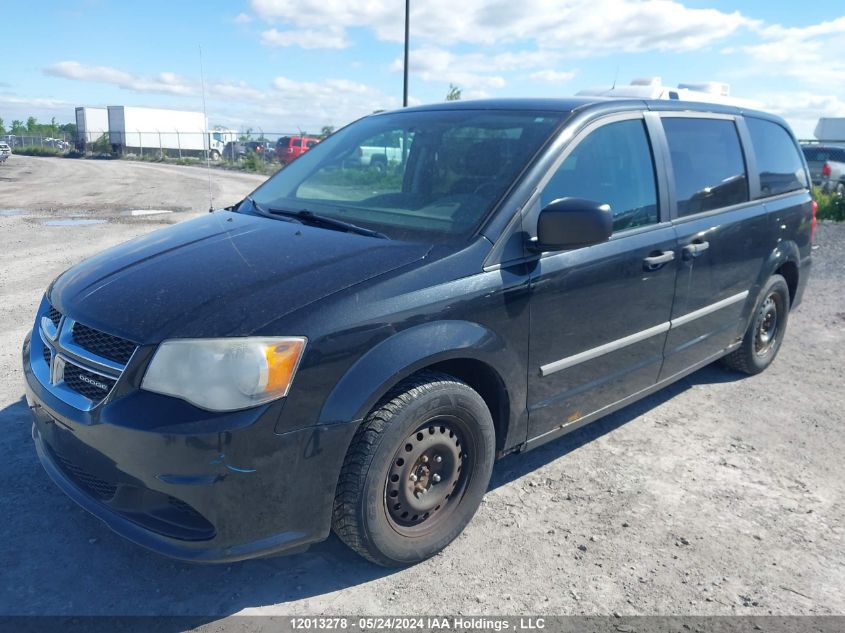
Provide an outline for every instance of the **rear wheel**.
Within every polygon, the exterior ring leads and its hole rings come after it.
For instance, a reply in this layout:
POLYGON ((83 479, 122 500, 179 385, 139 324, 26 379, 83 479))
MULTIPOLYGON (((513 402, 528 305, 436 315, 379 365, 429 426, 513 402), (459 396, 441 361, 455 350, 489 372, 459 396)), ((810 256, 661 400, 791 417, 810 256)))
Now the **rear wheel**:
POLYGON ((351 548, 371 561, 384 566, 399 566, 421 561, 439 552, 458 536, 473 516, 487 488, 495 456, 495 433, 490 413, 483 399, 466 384, 448 375, 432 372, 423 372, 393 389, 366 418, 356 433, 346 458, 338 485, 333 514, 333 530, 351 548))
POLYGON ((759 373, 766 369, 774 359, 782 343, 787 325, 790 301, 787 283, 781 275, 776 274, 769 278, 758 300, 753 316, 739 348, 725 357, 723 361, 728 367, 751 375, 759 373))
POLYGON ((835 194, 841 197, 841 196, 845 195, 845 184, 841 183, 838 183, 835 189, 835 194))
POLYGON ((387 169, 387 162, 386 157, 380 155, 376 155, 371 158, 370 169, 379 173, 384 173, 387 169))

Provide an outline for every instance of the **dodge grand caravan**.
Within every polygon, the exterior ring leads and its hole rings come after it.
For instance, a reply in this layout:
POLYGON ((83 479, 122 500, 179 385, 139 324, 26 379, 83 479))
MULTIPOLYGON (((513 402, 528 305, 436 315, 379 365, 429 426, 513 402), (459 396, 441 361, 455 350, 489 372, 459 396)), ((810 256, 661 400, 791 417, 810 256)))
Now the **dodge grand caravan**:
POLYGON ((406 565, 436 554, 464 529, 482 500, 495 458, 535 447, 635 401, 715 360, 753 375, 771 364, 783 341, 791 308, 799 302, 808 277, 815 218, 805 160, 785 122, 767 114, 708 104, 589 99, 452 102, 369 116, 339 130, 232 207, 137 238, 68 269, 48 287, 22 351, 35 448, 46 471, 63 491, 126 538, 165 555, 196 561, 227 561, 296 550, 327 537, 331 529, 356 552, 381 565, 406 565), (346 168, 359 148, 386 134, 402 137, 406 152, 394 169, 376 173, 346 168))

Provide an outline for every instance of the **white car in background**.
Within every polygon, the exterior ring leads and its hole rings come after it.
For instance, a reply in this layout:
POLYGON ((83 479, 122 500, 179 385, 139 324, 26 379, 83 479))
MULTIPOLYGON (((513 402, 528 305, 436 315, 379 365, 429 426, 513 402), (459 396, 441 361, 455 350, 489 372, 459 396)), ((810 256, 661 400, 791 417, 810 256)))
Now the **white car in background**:
POLYGON ((0 163, 3 163, 11 154, 11 150, 10 146, 6 143, 0 141, 0 163))

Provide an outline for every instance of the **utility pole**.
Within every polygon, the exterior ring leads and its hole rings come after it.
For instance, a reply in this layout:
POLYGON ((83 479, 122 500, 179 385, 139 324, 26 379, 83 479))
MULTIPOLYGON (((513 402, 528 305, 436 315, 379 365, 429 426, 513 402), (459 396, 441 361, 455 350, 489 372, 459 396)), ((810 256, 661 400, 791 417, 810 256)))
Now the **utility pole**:
POLYGON ((409 68, 409 14, 410 0, 405 0, 405 29, 404 52, 404 78, 403 101, 403 107, 408 107, 408 90, 409 68))

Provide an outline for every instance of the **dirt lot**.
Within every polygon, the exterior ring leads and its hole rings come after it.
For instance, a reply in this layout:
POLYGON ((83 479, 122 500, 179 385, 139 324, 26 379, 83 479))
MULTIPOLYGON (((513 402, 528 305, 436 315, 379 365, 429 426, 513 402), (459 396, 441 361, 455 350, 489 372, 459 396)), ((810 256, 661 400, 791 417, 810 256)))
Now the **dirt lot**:
MULTIPOLYGON (((23 393, 19 349, 44 288, 62 269, 102 249, 189 215, 180 213, 154 218, 120 218, 99 224, 47 226, 40 214, 0 218, 0 426, 0 513, 4 525, 0 548, 0 614, 190 614, 213 620, 232 613, 547 614, 845 614, 845 455, 843 370, 845 354, 845 225, 822 224, 818 231, 813 274, 804 302, 791 316, 787 338, 776 363, 763 375, 749 379, 711 366, 635 405, 531 453, 508 457, 497 465, 489 493, 468 530, 442 554, 413 568, 391 572, 362 561, 333 538, 304 554, 223 566, 194 566, 161 558, 123 540, 76 506, 51 483, 36 460, 23 393)), ((201 169, 127 163, 14 158, 0 170, 0 207, 31 209, 81 209, 106 219, 105 211, 140 208, 207 209, 207 182, 201 169)), ((222 207, 254 188, 257 177, 216 173, 215 196, 222 207)))
POLYGON ((266 179, 259 175, 213 169, 209 171, 202 167, 177 166, 140 162, 38 158, 15 155, 0 167, 0 210, 21 208, 30 211, 72 211, 100 213, 139 209, 157 209, 200 212, 209 210, 209 188, 213 197, 214 208, 221 208, 240 199, 266 179))

